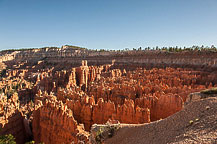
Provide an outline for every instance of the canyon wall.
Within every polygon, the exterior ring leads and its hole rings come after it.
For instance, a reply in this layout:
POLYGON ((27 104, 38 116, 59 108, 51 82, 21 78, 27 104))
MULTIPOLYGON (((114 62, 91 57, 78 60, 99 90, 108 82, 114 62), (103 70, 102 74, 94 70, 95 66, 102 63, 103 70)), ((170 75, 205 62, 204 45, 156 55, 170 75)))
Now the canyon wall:
POLYGON ((136 67, 141 66, 152 67, 150 68, 157 67, 192 67, 204 69, 207 68, 212 68, 216 70, 217 66, 217 62, 216 53, 211 51, 204 52, 198 51, 171 52, 161 51, 148 51, 144 50, 136 51, 98 51, 79 48, 73 48, 65 46, 61 48, 45 48, 20 51, 17 51, 3 55, 0 59, 2 61, 13 61, 11 60, 18 61, 32 61, 33 63, 37 63, 37 61, 45 62, 48 64, 57 65, 63 63, 69 67, 73 65, 74 66, 79 66, 82 60, 87 60, 90 65, 100 65, 112 63, 112 60, 115 60, 116 65, 120 66, 131 65, 136 67))

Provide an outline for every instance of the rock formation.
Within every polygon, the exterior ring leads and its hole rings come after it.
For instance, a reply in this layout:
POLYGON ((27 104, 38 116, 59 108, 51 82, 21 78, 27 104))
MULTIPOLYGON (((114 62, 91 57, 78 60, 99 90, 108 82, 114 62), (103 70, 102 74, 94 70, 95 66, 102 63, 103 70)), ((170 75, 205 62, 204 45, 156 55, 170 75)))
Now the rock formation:
POLYGON ((0 135, 11 134, 15 137, 15 139, 18 144, 22 144, 23 143, 30 138, 31 134, 30 130, 28 125, 25 125, 26 118, 25 117, 22 112, 19 108, 18 97, 16 93, 12 95, 10 99, 6 99, 8 98, 2 94, 0 97, 1 97, 0 106, 0 129, 1 127, 0 135))
POLYGON ((55 100, 55 98, 49 98, 49 101, 48 99, 41 101, 38 100, 36 103, 35 110, 33 114, 33 125, 32 123, 34 139, 36 143, 42 142, 47 143, 57 144, 62 143, 74 143, 83 142, 87 143, 88 141, 88 133, 83 130, 82 126, 78 125, 75 119, 74 119, 72 111, 65 106, 60 100, 60 102, 55 100))
POLYGON ((17 143, 24 143, 31 140, 38 142, 44 142, 44 144, 89 142, 90 129, 93 124, 103 124, 110 120, 122 123, 135 124, 149 123, 158 120, 166 118, 181 110, 185 101, 189 101, 188 94, 217 86, 217 66, 216 53, 192 53, 186 52, 174 53, 150 51, 123 51, 125 52, 112 51, 100 52, 76 47, 64 46, 61 48, 47 48, 19 51, 7 51, 1 52, 0 61, 0 69, 1 73, 0 82, 0 122, 2 130, 0 134, 3 135, 11 133, 16 139, 17 143))

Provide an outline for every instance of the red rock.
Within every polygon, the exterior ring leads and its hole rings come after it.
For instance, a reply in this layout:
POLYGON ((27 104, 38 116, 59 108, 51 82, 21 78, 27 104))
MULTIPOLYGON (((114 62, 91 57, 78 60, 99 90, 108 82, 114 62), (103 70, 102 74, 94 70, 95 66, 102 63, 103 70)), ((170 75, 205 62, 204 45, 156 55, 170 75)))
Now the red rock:
POLYGON ((80 141, 82 141, 86 143, 88 142, 88 133, 83 130, 82 129, 77 123, 73 116, 71 111, 61 102, 49 100, 47 100, 42 103, 44 104, 40 106, 34 111, 33 116, 33 121, 32 125, 33 129, 34 139, 36 143, 42 142, 47 143, 57 144, 62 143, 70 143, 72 142, 77 143, 80 141))

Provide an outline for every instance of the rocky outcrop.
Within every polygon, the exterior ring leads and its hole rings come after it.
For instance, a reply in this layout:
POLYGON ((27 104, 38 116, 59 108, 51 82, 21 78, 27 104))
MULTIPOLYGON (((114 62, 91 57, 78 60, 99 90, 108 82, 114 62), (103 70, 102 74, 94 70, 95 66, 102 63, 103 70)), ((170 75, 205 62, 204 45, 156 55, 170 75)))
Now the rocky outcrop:
POLYGON ((23 114, 19 109, 18 97, 17 94, 13 94, 10 99, 6 99, 8 98, 2 94, 0 97, 1 97, 0 104, 0 126, 1 132, 0 130, 0 135, 12 134, 15 138, 16 143, 18 144, 22 144, 24 143, 30 138, 31 134, 32 133, 28 133, 29 127, 29 125, 25 125, 25 120, 26 120, 23 114))
POLYGON ((185 106, 192 102, 196 101, 210 97, 217 97, 217 87, 214 88, 208 89, 207 89, 200 92, 198 92, 192 93, 188 95, 186 100, 184 104, 185 104, 185 106))
POLYGON ((78 83, 78 86, 85 88, 83 89, 87 88, 88 79, 89 69, 87 65, 87 61, 82 61, 82 66, 80 66, 80 67, 76 69, 76 75, 78 83))
POLYGON ((7 119, 1 119, 0 122, 0 129, 1 127, 0 135, 12 134, 15 138, 16 143, 18 144, 22 144, 26 142, 27 140, 28 142, 28 140, 31 135, 30 135, 26 132, 26 128, 30 126, 25 127, 24 123, 25 119, 21 112, 17 110, 15 112, 10 115, 7 116, 7 119))
POLYGON ((87 143, 88 141, 88 133, 83 130, 81 125, 80 127, 74 118, 72 111, 69 110, 66 105, 65 105, 61 102, 56 101, 55 98, 50 98, 50 100, 38 101, 37 102, 36 108, 33 114, 33 129, 34 139, 36 143, 40 142, 56 144, 65 143, 77 143, 82 142, 87 143))
POLYGON ((74 68, 72 68, 70 75, 69 73, 68 83, 66 87, 69 88, 77 85, 76 82, 76 69, 74 68))
POLYGON ((116 131, 120 128, 120 122, 116 120, 109 120, 104 124, 96 124, 92 125, 90 132, 91 132, 90 139, 91 144, 94 144, 103 143, 104 140, 110 138, 115 135, 116 131))
POLYGON ((131 100, 125 100, 124 104, 120 106, 120 105, 115 106, 114 102, 108 101, 109 102, 104 102, 102 98, 99 99, 97 103, 95 103, 94 97, 89 97, 87 96, 82 99, 76 101, 67 99, 66 101, 66 105, 73 111, 75 119, 79 122, 84 123, 85 128, 86 130, 90 130, 91 125, 95 123, 100 124, 106 123, 105 122, 110 119, 113 120, 117 120, 121 122, 122 123, 149 123, 150 121, 150 110, 147 108, 140 108, 139 106, 135 107, 133 101, 131 100))
POLYGON ((180 96, 176 95, 164 95, 160 97, 156 102, 157 103, 154 103, 151 109, 151 120, 153 121, 166 118, 167 117, 179 111, 183 108, 184 103, 182 98, 180 96))

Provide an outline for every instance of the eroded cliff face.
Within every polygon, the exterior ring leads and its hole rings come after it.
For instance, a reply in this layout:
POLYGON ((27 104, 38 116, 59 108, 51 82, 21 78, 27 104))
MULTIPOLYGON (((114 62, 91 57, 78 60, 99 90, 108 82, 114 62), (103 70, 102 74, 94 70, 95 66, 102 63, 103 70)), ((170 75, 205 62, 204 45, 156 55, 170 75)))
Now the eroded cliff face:
POLYGON ((114 59, 117 67, 117 69, 124 66, 126 70, 136 68, 140 66, 148 68, 152 68, 156 67, 161 68, 170 67, 174 67, 191 68, 203 70, 209 69, 210 70, 217 70, 217 62, 216 53, 211 51, 188 51, 178 52, 156 51, 148 51, 144 50, 136 51, 98 51, 75 47, 65 46, 59 48, 49 47, 45 48, 20 51, 13 51, 15 52, 5 51, 0 53, 0 62, 7 62, 12 68, 15 64, 17 68, 25 68, 42 69, 54 67, 59 70, 62 69, 69 69, 72 67, 76 67, 80 66, 82 60, 88 60, 89 65, 102 65, 111 63, 114 59))
POLYGON ((77 143, 82 142, 87 143, 88 141, 88 136, 89 134, 83 130, 82 126, 79 126, 75 119, 74 119, 72 111, 65 105, 60 101, 56 101, 55 97, 49 96, 44 96, 43 100, 42 101, 38 100, 36 102, 35 111, 34 109, 33 116, 33 123, 32 123, 34 139, 36 143, 43 142, 47 144, 51 144, 70 143, 77 143))
POLYGON ((93 124, 102 124, 110 120, 116 120, 122 123, 137 124, 146 123, 165 118, 181 110, 188 94, 208 88, 217 86, 217 75, 216 71, 212 71, 216 66, 216 59, 214 53, 209 59, 207 54, 202 54, 205 58, 197 62, 201 55, 195 55, 190 59, 192 55, 188 54, 147 53, 140 52, 136 53, 122 53, 110 55, 103 57, 99 54, 96 58, 93 53, 69 51, 66 47, 60 50, 52 49, 47 49, 24 52, 14 53, 3 60, 5 73, 1 79, 0 86, 2 94, 0 106, 1 110, 1 122, 3 130, 0 135, 11 133, 16 137, 16 142, 23 143, 33 138, 37 142, 44 142, 44 144, 89 142, 89 133, 90 129, 93 124), (76 57, 72 56, 72 53, 76 53, 76 57), (208 68, 205 72, 202 68, 208 68), (88 60, 82 61, 83 57, 88 60), (31 56, 32 52, 35 55, 31 56), (40 55, 43 55, 41 59, 40 55), (191 67, 196 69, 188 68, 191 67))
POLYGON ((10 97, 12 98, 7 99, 7 96, 1 95, 0 106, 0 129, 1 127, 0 135, 11 134, 14 136, 17 143, 17 144, 21 144, 25 143, 25 141, 29 139, 31 135, 31 132, 28 125, 26 125, 27 121, 22 112, 19 108, 18 98, 17 94, 14 94, 10 97))

